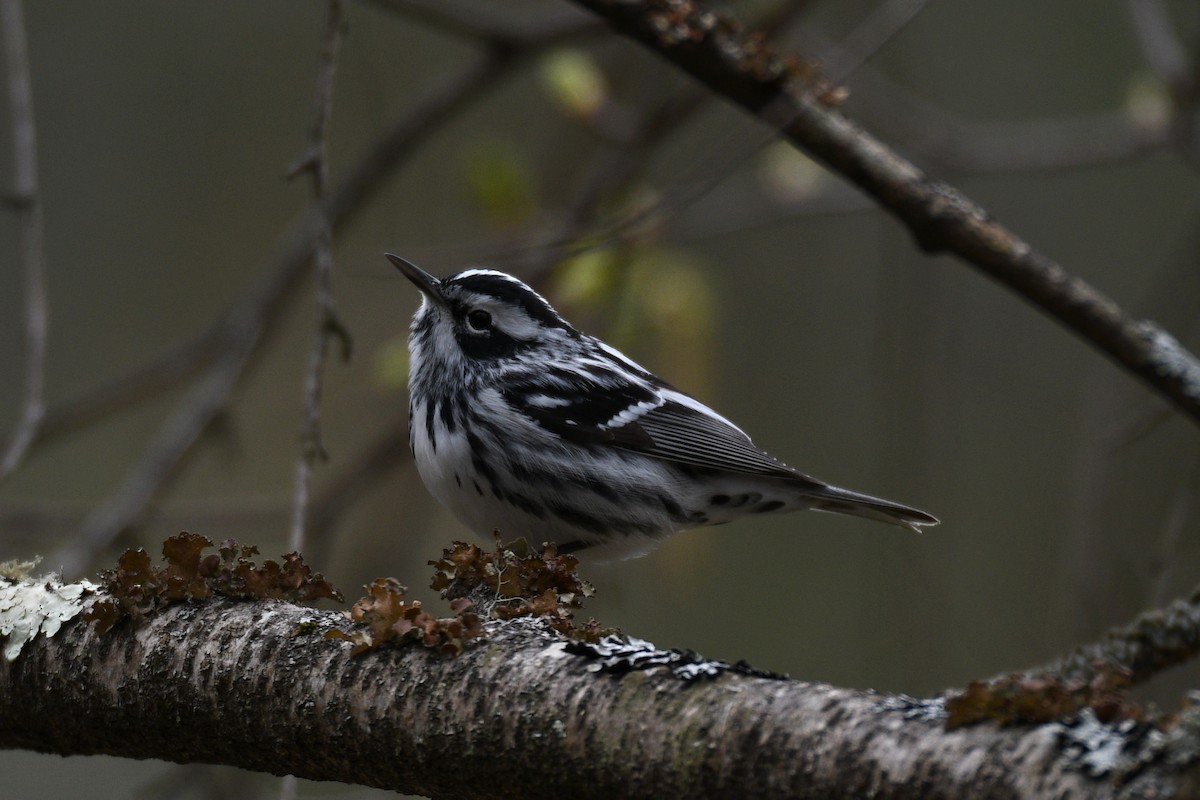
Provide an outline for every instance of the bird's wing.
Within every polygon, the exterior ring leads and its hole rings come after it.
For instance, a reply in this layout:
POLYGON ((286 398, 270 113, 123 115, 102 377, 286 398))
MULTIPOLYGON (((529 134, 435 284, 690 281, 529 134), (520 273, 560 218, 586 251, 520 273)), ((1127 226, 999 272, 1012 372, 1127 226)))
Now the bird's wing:
POLYGON ((501 392, 508 403, 550 432, 578 444, 614 447, 695 467, 800 480, 819 486, 823 483, 795 471, 758 448, 744 432, 700 402, 662 383, 602 380, 583 372, 563 372, 550 376, 543 374, 536 380, 511 385, 501 392))
POLYGON ((661 393, 664 402, 638 417, 616 432, 615 446, 663 459, 703 468, 784 478, 810 480, 815 484, 821 483, 799 473, 777 460, 755 445, 746 434, 727 420, 692 398, 671 389, 664 389, 661 393))

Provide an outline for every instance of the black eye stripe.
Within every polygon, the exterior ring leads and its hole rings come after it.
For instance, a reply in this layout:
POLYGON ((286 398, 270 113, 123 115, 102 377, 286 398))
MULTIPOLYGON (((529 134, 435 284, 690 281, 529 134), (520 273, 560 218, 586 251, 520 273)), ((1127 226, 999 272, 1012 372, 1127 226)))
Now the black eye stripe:
POLYGON ((466 293, 486 296, 502 303, 520 308, 532 319, 545 327, 562 328, 571 328, 545 301, 528 287, 512 279, 507 279, 487 274, 471 274, 463 276, 455 275, 444 280, 444 285, 448 288, 457 288, 466 293))

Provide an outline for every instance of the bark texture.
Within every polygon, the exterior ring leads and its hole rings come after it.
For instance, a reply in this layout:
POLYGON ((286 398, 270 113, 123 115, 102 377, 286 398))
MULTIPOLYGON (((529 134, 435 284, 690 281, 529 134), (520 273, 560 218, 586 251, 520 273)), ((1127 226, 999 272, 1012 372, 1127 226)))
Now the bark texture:
POLYGON ((13 662, 0 661, 0 746, 63 754, 98 754, 232 765, 252 770, 368 785, 439 798, 629 798, 963 797, 1109 797, 1136 789, 1139 796, 1173 796, 1190 770, 1185 745, 1195 746, 1195 736, 1172 743, 1160 735, 1152 756, 1120 785, 1095 757, 1105 746, 1130 749, 1135 734, 1096 724, 1089 734, 1060 724, 1002 729, 986 724, 947 733, 941 703, 723 671, 713 678, 684 681, 663 666, 615 674, 597 670, 602 660, 568 650, 565 640, 529 618, 490 624, 489 635, 452 660, 415 645, 350 656, 350 644, 323 637, 331 627, 347 625, 343 615, 276 602, 236 602, 220 599, 174 606, 154 614, 138 629, 124 623, 102 635, 79 619, 66 623, 54 638, 37 637, 13 662))

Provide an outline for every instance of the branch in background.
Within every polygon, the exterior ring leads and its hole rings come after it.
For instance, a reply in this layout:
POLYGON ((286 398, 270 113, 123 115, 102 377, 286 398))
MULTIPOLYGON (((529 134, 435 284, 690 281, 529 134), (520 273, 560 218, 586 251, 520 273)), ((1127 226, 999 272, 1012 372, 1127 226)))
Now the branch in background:
POLYGON ((1193 420, 1200 424, 1200 362, 1171 335, 1152 321, 1132 318, 1114 302, 1031 247, 952 186, 932 179, 826 104, 829 87, 792 60, 779 57, 761 42, 744 40, 734 20, 699 9, 696 4, 662 0, 634 3, 624 0, 574 0, 607 19, 617 31, 637 41, 781 131, 783 135, 826 166, 862 189, 907 226, 923 251, 953 253, 1021 295, 1133 373, 1193 420))
POLYGON ((1070 653, 1048 664, 1029 670, 1028 674, 1050 674, 1065 681, 1076 679, 1089 680, 1097 674, 1097 664, 1116 664, 1130 671, 1129 680, 1132 685, 1144 683, 1167 668, 1184 663, 1200 654, 1200 586, 1188 598, 1177 600, 1164 607, 1142 613, 1129 624, 1108 631, 1100 641, 1078 647, 1070 653))
POLYGON ((331 338, 336 336, 341 343, 343 360, 349 360, 351 348, 350 335, 337 315, 333 286, 332 224, 325 209, 329 191, 329 172, 326 137, 332 111, 333 95, 339 53, 344 37, 346 22, 346 0, 329 0, 320 52, 309 144, 304 153, 289 170, 289 178, 306 171, 311 175, 317 212, 313 260, 318 317, 303 386, 304 424, 301 439, 301 453, 297 463, 288 549, 298 552, 304 549, 311 480, 315 464, 327 458, 320 431, 320 407, 324 366, 331 338))
POLYGON ((36 135, 27 42, 21 0, 0 0, 0 9, 14 153, 14 191, 9 200, 17 215, 20 240, 20 261, 23 267, 25 283, 25 392, 19 422, 0 459, 0 483, 10 476, 23 460, 37 436, 45 415, 44 395, 46 344, 48 322, 43 239, 43 213, 38 194, 36 135))
POLYGON ((224 353, 202 378, 200 386, 177 409, 123 483, 88 520, 78 536, 50 559, 51 564, 64 566, 64 574, 74 574, 140 518, 160 491, 174 477, 202 431, 225 409, 249 361, 310 263, 318 220, 326 215, 335 228, 358 212, 413 150, 510 70, 513 62, 507 55, 494 51, 476 60, 413 105, 369 151, 333 191, 323 211, 311 207, 289 231, 275 265, 224 319, 222 334, 224 353))
POLYGON ((924 10, 930 0, 885 0, 848 34, 840 43, 836 56, 827 62, 825 68, 828 79, 835 83, 844 81, 896 36, 924 10))
POLYGON ((1179 151, 1196 166, 1200 166, 1200 124, 1197 120, 1196 108, 1200 98, 1200 64, 1190 63, 1188 56, 1171 25, 1168 12, 1161 0, 1128 0, 1128 6, 1143 56, 1151 69, 1165 85, 1170 95, 1173 107, 1169 122, 1172 130, 1173 140, 1179 151))
POLYGON ((788 36, 804 50, 820 54, 822 60, 836 66, 827 73, 839 82, 846 73, 840 65, 853 66, 853 82, 847 106, 876 127, 887 131, 906 147, 918 153, 924 163, 958 171, 975 172, 1013 172, 1071 170, 1141 157, 1176 146, 1175 123, 1169 114, 1138 113, 1128 109, 1096 114, 1015 122, 979 122, 963 119, 899 84, 881 72, 862 65, 865 55, 855 49, 853 31, 847 41, 836 43, 807 31, 788 36))
MULTIPOLYGON (((360 210, 407 157, 446 123, 528 59, 585 29, 596 29, 595 23, 575 15, 571 24, 533 26, 525 33, 489 44, 475 61, 430 90, 426 97, 413 103, 333 190, 324 206, 311 206, 286 235, 276 264, 224 319, 220 326, 220 354, 202 378, 202 385, 178 409, 119 488, 94 513, 78 537, 51 558, 50 563, 65 566, 64 574, 72 574, 141 518, 165 486, 173 479, 202 432, 226 407, 247 366, 302 277, 312 254, 318 230, 324 219, 335 229, 360 210), (214 396, 205 387, 212 384, 222 388, 220 402, 209 402, 214 396)), ((207 355, 207 349, 197 346, 196 352, 207 355)))
POLYGON ((372 435, 372 443, 350 459, 347 466, 331 478, 313 504, 310 516, 310 531, 313 542, 309 549, 309 558, 316 562, 325 561, 329 555, 330 533, 357 501, 394 470, 412 463, 407 434, 408 430, 407 413, 398 416, 391 425, 372 435))
POLYGON ((856 74, 850 103, 865 120, 895 136, 903 145, 917 152, 924 162, 952 170, 970 172, 1042 172, 1085 168, 1100 164, 1125 161, 1170 148, 1173 142, 1169 121, 1139 119, 1125 110, 1084 116, 1016 122, 996 122, 982 123, 966 120, 931 103, 871 69, 862 69, 856 74))
POLYGON ((529 235, 530 244, 515 250, 493 252, 488 261, 503 268, 524 273, 532 284, 537 285, 560 260, 622 237, 632 225, 610 227, 598 226, 604 201, 612 199, 632 184, 659 147, 693 121, 709 99, 708 92, 679 92, 648 109, 639 112, 625 108, 621 114, 626 117, 627 134, 622 141, 609 143, 605 151, 584 177, 572 203, 550 223, 542 226, 529 235))
POLYGON ((1128 0, 1127 4, 1141 51, 1148 65, 1169 89, 1178 102, 1196 99, 1200 91, 1195 74, 1184 49, 1171 25, 1168 12, 1161 0, 1128 0))
POLYGON ((67 621, 55 636, 32 639, 14 661, 0 661, 0 746, 64 754, 96 754, 226 764, 263 772, 354 783, 433 797, 478 798, 783 798, 874 795, 929 798, 975 796, 1169 796, 1167 788, 1195 774, 1185 754, 1195 750, 1195 709, 1167 735, 1147 736, 1149 726, 1069 722, 1004 727, 986 724, 946 731, 943 703, 770 677, 694 657, 678 672, 669 659, 684 655, 643 645, 572 646, 530 618, 487 624, 487 636, 451 659, 421 647, 385 647, 352 657, 350 644, 327 640, 324 632, 348 624, 342 614, 275 602, 212 600, 162 608, 141 625, 122 624, 102 635, 80 620, 67 621))
POLYGON ((239 341, 240 346, 227 352, 173 413, 118 489, 88 515, 76 536, 49 559, 65 575, 80 575, 97 552, 108 546, 135 520, 139 519, 147 507, 172 479, 205 430, 227 407, 229 399, 262 332, 262 318, 247 318, 245 331, 239 341))
POLYGON ((515 20, 510 9, 485 3, 463 3, 456 0, 371 0, 373 5, 390 12, 414 19, 427 26, 461 38, 472 39, 492 47, 515 48, 533 45, 549 40, 562 41, 580 35, 603 32, 603 23, 568 6, 536 14, 525 20, 515 20))

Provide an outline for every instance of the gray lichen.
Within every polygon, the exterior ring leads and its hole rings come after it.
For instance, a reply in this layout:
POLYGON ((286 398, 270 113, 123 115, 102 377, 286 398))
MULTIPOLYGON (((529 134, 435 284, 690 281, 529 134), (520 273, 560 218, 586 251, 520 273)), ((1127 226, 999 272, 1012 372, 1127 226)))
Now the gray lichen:
MULTIPOLYGON (((48 637, 53 636, 65 622, 80 614, 87 605, 85 595, 92 593, 99 587, 87 581, 64 584, 60 577, 51 575, 37 579, 14 580, 0 576, 0 637, 3 641, 2 654, 10 662, 18 656, 26 643, 41 633, 48 637)), ((17 574, 17 570, 8 570, 8 574, 17 574)))

